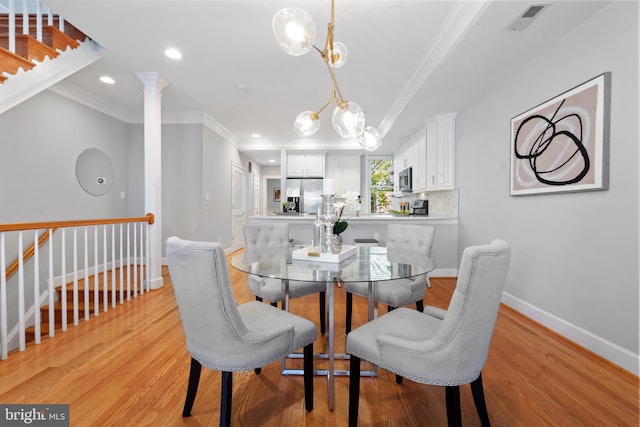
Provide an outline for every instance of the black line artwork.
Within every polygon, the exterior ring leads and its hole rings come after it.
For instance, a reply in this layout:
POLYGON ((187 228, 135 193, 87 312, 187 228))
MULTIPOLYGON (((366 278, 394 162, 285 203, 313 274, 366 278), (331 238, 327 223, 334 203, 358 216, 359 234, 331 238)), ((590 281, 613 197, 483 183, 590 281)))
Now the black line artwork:
POLYGON ((607 189, 609 174, 609 141, 611 72, 606 72, 550 99, 512 118, 509 143, 511 155, 510 194, 515 196, 548 193, 557 193, 607 189))
POLYGON ((567 99, 563 99, 551 118, 536 114, 530 116, 523 120, 517 130, 514 142, 514 152, 517 159, 527 160, 537 180, 543 184, 552 185, 566 185, 580 182, 588 173, 590 166, 590 159, 582 140, 583 136, 583 124, 580 115, 573 113, 565 115, 554 120, 567 99), (550 147, 552 143, 567 144, 575 144, 575 150, 567 156, 566 160, 551 168, 539 170, 538 161, 550 147), (542 131, 535 139, 525 155, 518 150, 520 133, 522 129, 526 129, 529 122, 534 120, 540 120, 546 124, 542 131), (576 119, 578 123, 578 134, 566 129, 557 130, 562 121, 576 119), (565 172, 571 176, 567 179, 544 178, 546 176, 563 176, 559 173, 564 167, 569 169, 565 172), (578 154, 583 162, 571 162, 578 154), (582 169, 576 170, 575 164, 583 163, 582 169))

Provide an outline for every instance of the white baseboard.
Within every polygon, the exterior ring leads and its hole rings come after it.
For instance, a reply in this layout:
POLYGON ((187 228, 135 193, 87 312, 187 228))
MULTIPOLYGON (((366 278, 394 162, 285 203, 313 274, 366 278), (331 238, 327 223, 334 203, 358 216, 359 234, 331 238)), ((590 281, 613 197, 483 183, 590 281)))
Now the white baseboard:
POLYGON ((594 353, 604 358, 614 364, 630 372, 637 376, 640 374, 640 356, 616 344, 597 336, 590 332, 536 307, 508 293, 504 292, 502 302, 508 306, 557 333, 594 353))
POLYGON ((436 268, 431 272, 429 273, 429 277, 457 277, 457 269, 453 268, 436 268))

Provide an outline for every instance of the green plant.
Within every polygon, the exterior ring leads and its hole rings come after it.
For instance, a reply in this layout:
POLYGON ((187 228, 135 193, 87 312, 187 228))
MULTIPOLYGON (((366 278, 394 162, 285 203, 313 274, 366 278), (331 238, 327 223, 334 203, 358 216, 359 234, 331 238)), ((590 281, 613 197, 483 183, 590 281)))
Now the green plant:
POLYGON ((333 234, 338 235, 345 231, 348 227, 348 223, 345 219, 343 222, 342 218, 341 220, 344 209, 344 203, 340 208, 338 219, 334 224, 333 229, 333 234))

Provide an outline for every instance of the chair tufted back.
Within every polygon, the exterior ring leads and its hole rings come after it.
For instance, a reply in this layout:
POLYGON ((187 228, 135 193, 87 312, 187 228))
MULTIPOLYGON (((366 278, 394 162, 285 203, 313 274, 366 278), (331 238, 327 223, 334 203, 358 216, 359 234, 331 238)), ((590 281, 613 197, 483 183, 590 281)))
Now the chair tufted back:
POLYGON ((276 224, 243 224, 243 230, 245 247, 247 253, 254 253, 262 258, 267 257, 280 257, 288 255, 290 246, 289 239, 289 225, 285 223, 280 223, 276 224))
POLYGON ((386 246, 389 252, 399 254, 406 253, 407 258, 418 263, 421 258, 425 259, 429 258, 435 234, 435 227, 422 225, 398 224, 388 224, 387 229, 387 241, 386 246))

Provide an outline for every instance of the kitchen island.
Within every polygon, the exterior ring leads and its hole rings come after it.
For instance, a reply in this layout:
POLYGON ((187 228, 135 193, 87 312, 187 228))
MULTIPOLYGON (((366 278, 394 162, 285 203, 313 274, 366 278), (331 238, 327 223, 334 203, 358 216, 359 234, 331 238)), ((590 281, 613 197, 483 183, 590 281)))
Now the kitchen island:
MULTIPOLYGON (((433 225, 436 229, 431 255, 436 267, 431 276, 457 276, 457 263, 458 217, 445 216, 394 216, 390 214, 362 214, 358 216, 343 215, 343 220, 347 221, 349 225, 346 231, 342 235, 344 244, 353 245, 355 239, 376 239, 379 246, 386 246, 386 226, 391 223, 433 225)), ((280 214, 282 215, 254 216, 249 218, 249 223, 288 223, 291 237, 297 245, 311 245, 313 226, 315 215, 305 214, 280 214)))

